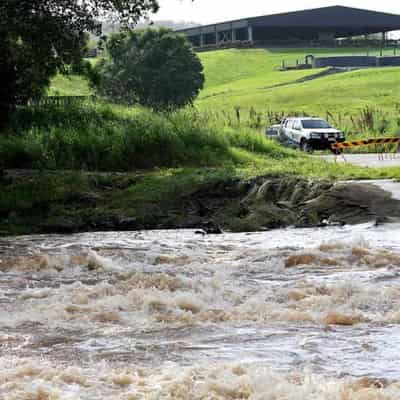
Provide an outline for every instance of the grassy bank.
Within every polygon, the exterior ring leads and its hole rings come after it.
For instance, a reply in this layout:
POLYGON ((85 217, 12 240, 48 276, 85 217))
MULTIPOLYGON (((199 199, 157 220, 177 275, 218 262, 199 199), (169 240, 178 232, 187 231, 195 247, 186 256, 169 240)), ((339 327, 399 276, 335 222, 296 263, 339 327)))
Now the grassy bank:
POLYGON ((22 109, 17 112, 7 135, 0 136, 0 157, 3 168, 25 168, 87 170, 92 171, 130 171, 134 170, 167 167, 199 167, 222 166, 228 163, 241 164, 244 157, 234 149, 253 152, 276 160, 296 157, 295 153, 282 147, 267 139, 260 133, 245 127, 237 128, 230 127, 194 110, 189 110, 173 113, 156 114, 144 109, 138 109, 99 103, 90 103, 56 107, 51 107, 22 109))
POLYGON ((9 131, 0 137, 0 163, 4 169, 70 170, 120 172, 143 171, 167 168, 231 168, 252 174, 283 173, 294 173, 311 176, 338 178, 398 177, 397 169, 385 170, 377 170, 330 164, 313 157, 309 157, 300 152, 286 148, 267 138, 261 131, 233 122, 229 123, 214 114, 202 113, 194 109, 171 113, 156 113, 140 108, 131 108, 103 103, 88 103, 58 107, 48 107, 21 109, 15 114, 9 131))
MULTIPOLYGON (((236 150, 243 161, 247 158, 247 163, 238 166, 230 165, 218 168, 187 168, 159 169, 126 173, 89 173, 74 171, 9 171, 5 177, 0 179, 0 235, 20 234, 109 230, 161 229, 176 227, 200 227, 196 218, 204 207, 206 211, 209 203, 196 193, 201 190, 213 196, 213 186, 223 187, 233 181, 264 175, 284 178, 288 176, 310 177, 318 181, 321 177, 329 179, 342 178, 387 178, 395 176, 400 177, 400 168, 383 170, 370 170, 347 166, 337 166, 314 160, 310 161, 300 157, 278 161, 241 150, 236 150), (196 209, 196 216, 191 214, 196 209)), ((224 197, 217 193, 217 202, 229 202, 229 194, 224 197)))
POLYGON ((0 155, 2 166, 10 171, 0 179, 0 234, 113 229, 141 229, 150 227, 187 226, 190 216, 187 211, 198 199, 193 194, 204 186, 263 175, 276 176, 296 175, 311 178, 342 179, 400 178, 400 168, 382 169, 368 169, 324 162, 317 157, 309 157, 298 151, 287 149, 268 139, 257 130, 246 127, 229 127, 218 119, 192 110, 171 114, 154 114, 142 109, 134 109, 97 103, 65 108, 48 108, 21 110, 15 115, 10 132, 0 137, 0 155), (182 204, 190 203, 183 211, 182 204))

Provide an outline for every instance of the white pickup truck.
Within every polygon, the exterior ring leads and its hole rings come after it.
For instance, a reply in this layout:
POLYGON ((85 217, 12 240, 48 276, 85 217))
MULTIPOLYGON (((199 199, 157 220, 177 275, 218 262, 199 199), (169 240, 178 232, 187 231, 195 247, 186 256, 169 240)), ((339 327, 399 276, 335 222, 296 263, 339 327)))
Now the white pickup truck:
POLYGON ((331 150, 331 145, 336 142, 345 142, 345 137, 344 133, 330 126, 328 122, 319 118, 297 117, 295 118, 287 118, 283 120, 279 130, 279 136, 281 141, 289 142, 291 144, 299 146, 304 152, 311 152, 314 150, 331 150))

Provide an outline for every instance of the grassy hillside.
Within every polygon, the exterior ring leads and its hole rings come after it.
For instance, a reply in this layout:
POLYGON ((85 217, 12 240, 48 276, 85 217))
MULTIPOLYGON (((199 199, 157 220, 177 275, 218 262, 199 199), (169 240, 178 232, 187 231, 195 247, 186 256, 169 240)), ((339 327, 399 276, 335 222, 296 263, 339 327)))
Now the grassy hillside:
MULTIPOLYGON (((293 49, 276 49, 234 49, 205 52, 199 54, 204 66, 206 79, 205 87, 201 94, 197 104, 202 107, 216 107, 222 109, 227 106, 260 107, 272 106, 277 109, 283 108, 287 102, 287 97, 275 95, 282 89, 275 90, 270 87, 286 83, 290 83, 310 75, 317 73, 322 70, 311 70, 280 72, 279 69, 284 61, 286 65, 295 65, 296 61, 303 62, 307 54, 321 55, 363 55, 367 54, 378 55, 380 50, 374 49, 355 49, 351 48, 343 49, 313 49, 309 48, 293 49), (275 96, 271 100, 270 92, 275 96)), ((78 76, 58 76, 53 79, 49 95, 88 95, 92 93, 86 81, 78 76)), ((296 107, 303 105, 304 99, 294 99, 287 107, 296 107)), ((390 83, 392 79, 390 71, 383 80, 390 83)), ((307 87, 319 86, 319 81, 307 83, 307 87)), ((366 82, 361 79, 359 85, 364 87, 366 82)), ((389 55, 393 52, 386 49, 385 54, 389 55)), ((365 72, 367 76, 368 71, 361 71, 361 76, 365 72)), ((322 92, 330 88, 322 88, 322 92)), ((306 101, 314 102, 313 98, 306 101)), ((369 89, 365 87, 366 95, 369 89)), ((348 91, 354 90, 352 86, 348 91)), ((369 72, 371 76, 375 72, 369 72)), ((393 80, 399 77, 393 76, 393 80)))
POLYGON ((80 76, 74 75, 57 75, 52 81, 51 87, 49 88, 48 95, 53 96, 88 96, 94 94, 87 81, 87 80, 80 76))
MULTIPOLYGON (((201 108, 224 109, 237 106, 248 108, 283 110, 287 111, 302 110, 312 113, 318 113, 329 110, 334 112, 343 110, 354 111, 366 106, 373 106, 388 109, 392 108, 396 102, 400 102, 400 95, 397 89, 397 83, 400 77, 400 68, 384 68, 359 70, 325 77, 301 83, 295 83, 282 87, 272 87, 275 85, 293 82, 303 77, 315 74, 321 70, 292 71, 282 72, 277 70, 283 60, 304 59, 304 54, 311 53, 316 54, 316 50, 304 49, 299 52, 272 52, 268 50, 224 50, 217 52, 205 53, 201 55, 206 71, 207 84, 197 103, 201 108)), ((318 50, 319 54, 333 54, 332 50, 318 50)))

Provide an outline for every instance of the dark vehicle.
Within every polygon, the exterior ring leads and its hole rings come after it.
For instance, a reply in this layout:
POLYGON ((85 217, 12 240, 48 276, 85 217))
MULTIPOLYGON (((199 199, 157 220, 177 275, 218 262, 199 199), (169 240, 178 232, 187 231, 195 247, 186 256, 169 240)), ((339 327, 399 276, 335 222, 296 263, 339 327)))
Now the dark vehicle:
POLYGON ((281 127, 282 126, 278 124, 276 125, 272 125, 272 126, 267 128, 265 132, 266 136, 272 139, 278 139, 279 137, 279 132, 281 127))

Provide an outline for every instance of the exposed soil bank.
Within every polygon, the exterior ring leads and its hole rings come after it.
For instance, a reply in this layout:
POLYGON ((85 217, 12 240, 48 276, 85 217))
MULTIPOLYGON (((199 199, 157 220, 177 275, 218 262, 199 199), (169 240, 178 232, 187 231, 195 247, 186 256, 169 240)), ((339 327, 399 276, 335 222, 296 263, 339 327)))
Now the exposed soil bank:
POLYGON ((326 181, 313 180, 290 176, 292 177, 259 177, 248 181, 226 182, 204 187, 192 196, 202 207, 202 211, 214 222, 225 228, 235 231, 249 231, 284 227, 288 226, 311 227, 335 224, 357 224, 372 221, 379 223, 394 222, 400 219, 400 201, 392 198, 392 194, 371 183, 334 183, 326 181))
POLYGON ((45 175, 39 174, 14 173, 1 177, 0 182, 0 235, 40 233, 71 233, 89 231, 162 229, 195 228, 216 234, 219 230, 240 231, 255 231, 292 226, 311 227, 335 224, 354 224, 372 221, 380 223, 400 220, 400 201, 392 197, 391 193, 371 183, 335 183, 328 181, 291 176, 267 176, 246 180, 216 177, 196 182, 170 181, 153 176, 151 183, 144 175, 122 174, 69 174, 53 173, 45 175))

